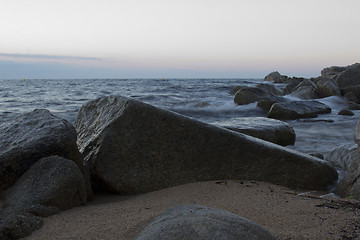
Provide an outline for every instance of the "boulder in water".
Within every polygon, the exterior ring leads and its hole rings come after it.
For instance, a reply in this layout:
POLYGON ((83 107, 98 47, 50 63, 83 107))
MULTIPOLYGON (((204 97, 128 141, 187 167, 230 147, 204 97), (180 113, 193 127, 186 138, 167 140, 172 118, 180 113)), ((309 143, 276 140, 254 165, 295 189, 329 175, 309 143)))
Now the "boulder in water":
POLYGON ((81 107, 76 117, 75 124, 78 134, 78 145, 85 159, 90 165, 93 178, 100 188, 106 188, 122 194, 131 194, 147 192, 168 187, 192 182, 223 179, 249 179, 260 180, 295 188, 312 189, 322 189, 338 177, 336 170, 327 163, 311 156, 287 149, 277 145, 248 136, 208 124, 125 97, 115 96, 108 97, 92 100, 81 107))
POLYGON ((337 83, 334 79, 325 77, 320 77, 316 79, 317 92, 321 98, 332 96, 337 96, 341 95, 340 90, 337 83))
POLYGON ((346 70, 347 67, 333 66, 332 67, 328 67, 323 69, 322 71, 321 69, 321 76, 328 77, 333 77, 342 72, 345 70, 346 70))
POLYGON ((270 118, 279 119, 287 119, 292 120, 300 118, 314 118, 318 116, 318 114, 322 114, 329 113, 331 112, 331 108, 324 104, 316 101, 293 101, 291 102, 279 103, 275 103, 271 108, 268 114, 269 119, 270 118))
POLYGON ((248 87, 248 88, 241 89, 236 93, 234 98, 234 102, 239 105, 244 105, 256 102, 262 100, 268 100, 276 102, 280 101, 281 98, 276 96, 261 89, 253 87, 252 88, 248 87))
POLYGON ((215 125, 222 127, 241 133, 248 135, 283 146, 290 145, 294 145, 296 136, 295 132, 291 126, 286 123, 282 121, 277 120, 263 117, 243 117, 239 118, 235 118, 215 125))
POLYGON ((269 73, 266 77, 265 75, 264 81, 274 82, 275 81, 278 79, 279 79, 283 76, 277 71, 276 71, 269 73))
POLYGON ((278 96, 282 94, 282 90, 275 86, 276 85, 264 83, 259 83, 261 84, 257 84, 256 87, 257 88, 267 92, 273 95, 278 96))
POLYGON ((295 97, 301 99, 315 99, 319 98, 319 96, 317 92, 316 88, 315 88, 311 86, 301 86, 291 93, 290 92, 290 96, 295 97))
POLYGON ((360 85, 360 63, 356 63, 348 67, 337 76, 336 80, 341 90, 345 88, 347 88, 351 86, 355 86, 360 85))
POLYGON ((134 240, 151 240, 155 239, 160 240, 180 240, 184 239, 191 240, 205 239, 210 240, 236 240, 240 239, 245 240, 256 239, 269 240, 273 240, 277 239, 265 229, 259 225, 249 220, 229 212, 222 210, 199 205, 180 205, 171 208, 164 212, 142 231, 134 240))

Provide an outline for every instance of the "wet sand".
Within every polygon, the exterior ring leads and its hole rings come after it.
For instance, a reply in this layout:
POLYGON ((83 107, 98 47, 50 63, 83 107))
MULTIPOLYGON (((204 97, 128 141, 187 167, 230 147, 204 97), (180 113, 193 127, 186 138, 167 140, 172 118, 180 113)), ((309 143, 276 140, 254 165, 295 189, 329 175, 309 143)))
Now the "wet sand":
POLYGON ((298 192, 284 187, 256 181, 229 181, 200 182, 173 187, 145 194, 130 196, 108 195, 110 194, 96 195, 94 201, 83 207, 79 207, 68 210, 56 215, 45 218, 43 227, 32 234, 28 239, 121 239, 128 240, 132 239, 157 216, 169 207, 181 204, 200 204, 226 210, 256 222, 267 229, 280 240, 297 239, 360 239, 360 202, 355 200, 320 197, 322 193, 308 192, 298 192))

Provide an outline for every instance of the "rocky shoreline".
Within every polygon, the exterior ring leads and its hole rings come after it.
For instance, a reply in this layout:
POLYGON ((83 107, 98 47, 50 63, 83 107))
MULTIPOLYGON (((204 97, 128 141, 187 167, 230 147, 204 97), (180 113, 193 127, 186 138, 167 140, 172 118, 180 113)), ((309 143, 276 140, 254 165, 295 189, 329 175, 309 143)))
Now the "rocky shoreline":
MULTIPOLYGON (((145 193, 180 185, 202 181, 225 180, 252 180, 263 181, 295 189, 325 190, 338 179, 337 169, 343 171, 345 175, 336 186, 335 193, 343 197, 360 198, 360 159, 357 145, 345 151, 336 150, 325 160, 285 148, 277 144, 285 145, 293 144, 295 136, 290 127, 285 125, 286 133, 270 128, 257 131, 258 126, 252 126, 252 131, 242 129, 234 123, 224 126, 208 124, 128 98, 119 96, 110 96, 90 101, 81 107, 76 118, 74 126, 68 122, 53 115, 48 110, 38 109, 1 124, 0 167, 0 239, 15 239, 24 237, 42 226, 43 218, 77 206, 84 205, 93 198, 93 192, 105 191, 124 195, 145 193), (279 140, 282 134, 291 140, 279 140), (268 141, 261 140, 257 136, 268 141)), ((235 91, 234 102, 238 104, 245 104, 256 102, 261 109, 268 112, 268 118, 283 119, 312 118, 320 114, 330 113, 331 108, 313 99, 342 94, 348 101, 349 106, 347 110, 358 109, 360 96, 360 63, 345 67, 332 67, 324 69, 321 77, 313 79, 290 78, 274 72, 265 77, 265 81, 285 84, 283 89, 270 88, 263 83, 255 88, 240 87, 235 91), (302 99, 301 101, 289 101, 283 95, 288 95, 302 99)), ((223 223, 212 227, 220 234, 216 239, 245 239, 256 236, 262 239, 275 239, 271 234, 246 219, 215 209, 210 209, 204 206, 187 206, 176 210, 171 215, 186 215, 192 208, 199 209, 190 216, 200 222, 210 215, 223 223), (226 225, 230 223, 243 230, 234 232, 231 238, 224 233, 230 231, 226 225), (251 233, 246 229, 255 229, 251 233)), ((145 230, 137 239, 153 239, 149 236, 158 236, 154 229, 161 229, 161 237, 168 239, 172 223, 165 227, 154 224, 145 230)), ((360 122, 356 129, 355 136, 356 144, 360 143, 360 122)), ((197 230, 180 233, 192 236, 197 230)), ((202 234, 210 234, 208 229, 202 234)))

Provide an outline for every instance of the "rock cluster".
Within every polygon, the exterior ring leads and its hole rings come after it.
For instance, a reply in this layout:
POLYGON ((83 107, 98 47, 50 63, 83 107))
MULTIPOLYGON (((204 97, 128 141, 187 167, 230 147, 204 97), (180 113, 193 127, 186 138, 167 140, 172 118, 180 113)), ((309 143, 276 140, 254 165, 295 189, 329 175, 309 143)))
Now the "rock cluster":
POLYGON ((287 84, 283 88, 282 92, 272 88, 264 88, 262 84, 253 88, 239 86, 234 94, 234 102, 241 105, 257 102, 259 107, 268 113, 268 117, 272 118, 281 119, 314 118, 319 114, 328 113, 332 110, 326 106, 322 106, 323 110, 318 111, 318 107, 321 103, 313 100, 333 96, 344 96, 348 102, 348 108, 340 112, 341 115, 352 115, 351 110, 360 109, 360 64, 358 63, 345 67, 329 67, 322 70, 320 77, 308 79, 294 77, 290 78, 277 72, 273 72, 267 75, 263 80, 275 83, 287 84), (296 101, 290 101, 289 98, 284 98, 284 95, 300 99, 296 101), (312 105, 317 105, 313 110, 312 105), (311 100, 311 102, 307 102, 303 100, 311 100), (281 114, 278 112, 281 108, 281 114))
POLYGON ((20 116, 10 121, 3 123, 0 127, 0 219, 0 239, 11 239, 24 237, 42 225, 42 216, 47 216, 72 207, 86 204, 88 198, 92 197, 89 172, 84 165, 76 144, 77 135, 74 126, 65 120, 57 118, 47 110, 38 109, 20 116))

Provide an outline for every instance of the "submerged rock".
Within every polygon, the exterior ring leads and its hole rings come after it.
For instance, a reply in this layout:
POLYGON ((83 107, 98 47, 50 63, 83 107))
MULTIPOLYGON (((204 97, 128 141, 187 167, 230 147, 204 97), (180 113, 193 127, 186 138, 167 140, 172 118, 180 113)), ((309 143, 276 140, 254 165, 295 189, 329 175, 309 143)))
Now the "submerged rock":
POLYGON ((86 162, 90 163, 93 179, 102 188, 107 188, 119 193, 128 194, 141 193, 192 182, 223 179, 250 179, 261 180, 294 188, 313 189, 322 189, 337 178, 337 171, 327 163, 311 156, 294 151, 248 136, 208 124, 125 97, 115 96, 110 96, 103 98, 92 100, 81 107, 76 118, 75 123, 78 134, 78 144, 86 162))
POLYGON ((58 155, 75 162, 82 171, 86 183, 88 196, 91 197, 92 195, 89 176, 87 169, 83 164, 82 159, 76 144, 76 132, 74 127, 67 121, 59 118, 53 115, 47 110, 42 109, 38 109, 28 113, 23 114, 16 118, 0 125, 0 191, 10 187, 35 163, 41 158, 53 155, 58 155))
POLYGON ((348 109, 344 109, 338 112, 338 115, 353 116, 354 114, 355 113, 348 109))
POLYGON ((284 122, 278 120, 261 117, 244 117, 240 118, 235 118, 225 122, 221 122, 220 124, 214 124, 221 127, 223 127, 241 133, 248 135, 283 146, 290 145, 294 145, 296 136, 295 132, 292 127, 288 124, 284 122))
POLYGON ((207 207, 200 205, 181 205, 170 208, 159 216, 136 237, 135 240, 151 240, 155 239, 160 240, 183 240, 181 239, 194 240, 204 239, 211 240, 236 240, 240 239, 245 240, 273 240, 277 239, 273 236, 265 229, 259 225, 247 219, 223 210, 207 207))
POLYGON ((287 119, 292 120, 300 118, 314 118, 318 116, 318 114, 324 114, 329 113, 331 112, 331 108, 324 104, 316 101, 291 101, 293 102, 279 103, 275 103, 271 108, 268 114, 269 119, 270 118, 279 119, 287 119))

